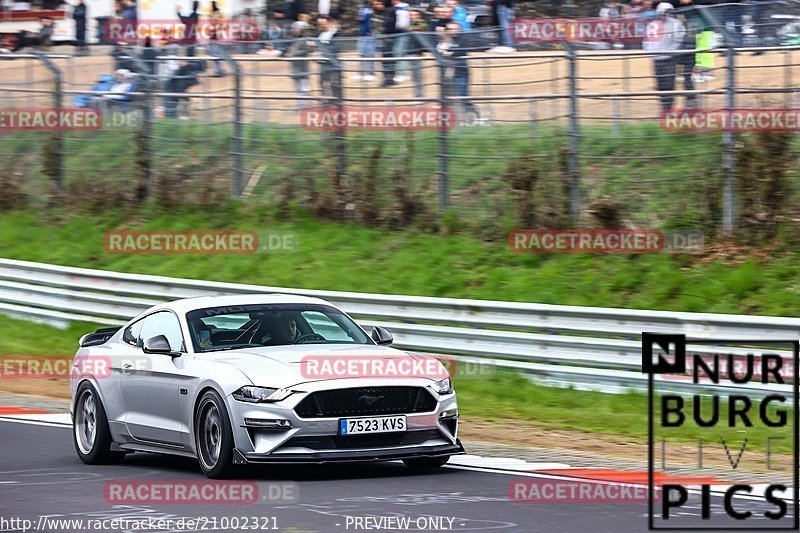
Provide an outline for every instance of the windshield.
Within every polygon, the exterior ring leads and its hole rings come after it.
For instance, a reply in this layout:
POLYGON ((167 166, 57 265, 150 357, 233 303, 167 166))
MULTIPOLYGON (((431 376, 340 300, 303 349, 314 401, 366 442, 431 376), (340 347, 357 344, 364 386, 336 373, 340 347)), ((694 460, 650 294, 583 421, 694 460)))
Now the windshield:
POLYGON ((206 352, 251 347, 292 345, 297 344, 373 344, 368 336, 348 317, 332 306, 311 304, 260 304, 254 305, 220 307, 197 310, 187 313, 187 319, 195 352, 206 352))

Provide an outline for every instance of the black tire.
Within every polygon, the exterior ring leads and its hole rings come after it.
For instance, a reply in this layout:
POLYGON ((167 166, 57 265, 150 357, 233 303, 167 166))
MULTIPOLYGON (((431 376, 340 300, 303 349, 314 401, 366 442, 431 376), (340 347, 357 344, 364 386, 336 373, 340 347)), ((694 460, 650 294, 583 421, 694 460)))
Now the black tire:
POLYGON ((87 464, 113 464, 121 462, 124 458, 125 453, 111 450, 112 440, 107 418, 103 405, 98 393, 91 383, 85 381, 77 389, 73 417, 73 440, 76 451, 81 460, 87 464))
POLYGON ((419 470, 423 470, 440 468, 448 462, 450 456, 442 456, 438 457, 424 457, 403 459, 404 464, 411 469, 419 470))
POLYGON ((212 389, 204 393, 198 403, 194 418, 194 430, 197 455, 198 462, 203 473, 210 478, 217 479, 227 477, 233 471, 233 460, 234 440, 229 417, 224 403, 220 396, 212 389))

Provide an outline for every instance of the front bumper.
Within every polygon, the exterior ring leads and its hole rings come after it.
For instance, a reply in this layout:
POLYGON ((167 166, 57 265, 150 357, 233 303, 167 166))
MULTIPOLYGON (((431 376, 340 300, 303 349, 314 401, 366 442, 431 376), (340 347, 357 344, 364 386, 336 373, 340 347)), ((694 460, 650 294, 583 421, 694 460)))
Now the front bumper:
MULTIPOLYGON (((323 463, 397 460, 422 457, 439 457, 466 453, 457 436, 457 406, 455 394, 435 395, 436 407, 428 413, 406 413, 407 427, 405 432, 347 436, 339 436, 339 417, 313 418, 302 418, 294 411, 298 404, 313 391, 349 388, 375 383, 351 381, 346 383, 329 381, 315 384, 302 393, 294 394, 282 402, 255 404, 241 402, 227 396, 236 446, 235 463, 323 463), (276 420, 284 422, 288 427, 266 429, 254 426, 253 421, 276 420)), ((408 380, 404 385, 423 386, 421 382, 408 380)))
POLYGON ((243 455, 237 452, 234 459, 235 464, 257 463, 262 464, 320 464, 388 461, 417 458, 430 458, 464 454, 465 450, 460 440, 456 439, 456 444, 452 444, 429 446, 417 446, 412 448, 364 449, 331 452, 285 453, 272 455, 252 454, 243 455))

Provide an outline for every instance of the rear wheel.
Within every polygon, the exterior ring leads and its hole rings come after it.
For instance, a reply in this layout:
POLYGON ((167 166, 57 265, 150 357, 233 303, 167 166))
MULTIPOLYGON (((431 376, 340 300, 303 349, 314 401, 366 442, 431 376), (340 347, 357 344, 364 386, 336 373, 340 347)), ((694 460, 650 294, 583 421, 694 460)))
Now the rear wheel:
POLYGON ((407 467, 414 469, 433 469, 441 467, 448 462, 450 456, 445 456, 441 457, 426 457, 403 459, 403 461, 407 467))
POLYGON ((227 476, 232 470, 233 449, 234 445, 233 435, 228 415, 222 400, 216 392, 209 390, 201 398, 195 416, 195 438, 198 461, 203 472, 210 478, 221 478, 227 476))
POLYGON ((103 405, 95 388, 89 382, 84 382, 79 387, 76 394, 73 422, 73 438, 76 451, 83 462, 89 464, 107 464, 121 462, 124 457, 125 453, 111 451, 112 440, 107 418, 103 405))

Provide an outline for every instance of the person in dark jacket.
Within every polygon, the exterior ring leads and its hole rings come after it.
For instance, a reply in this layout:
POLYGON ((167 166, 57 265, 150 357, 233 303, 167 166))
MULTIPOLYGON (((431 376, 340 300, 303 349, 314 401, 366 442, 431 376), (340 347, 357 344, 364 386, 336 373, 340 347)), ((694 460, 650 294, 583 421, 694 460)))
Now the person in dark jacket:
MULTIPOLYGON (((421 10, 413 9, 410 12, 410 19, 408 43, 406 52, 408 56, 421 56, 426 50, 425 44, 427 37, 428 23, 423 19, 421 10)), ((422 60, 412 60, 411 67, 414 90, 414 96, 420 99, 423 95, 422 60)))
POLYGON ((429 24, 429 31, 434 32, 439 31, 443 31, 452 20, 450 16, 450 9, 444 5, 434 6, 434 15, 429 24))
MULTIPOLYGON (((684 83, 684 90, 691 91, 695 89, 694 85, 696 60, 697 37, 700 32, 702 32, 706 24, 701 11, 694 4, 694 0, 679 0, 679 9, 675 9, 675 14, 678 19, 682 21, 684 28, 683 42, 681 48, 688 52, 674 57, 677 64, 681 65, 684 83)), ((693 94, 686 95, 686 106, 692 108, 697 107, 697 95, 693 94)))
POLYGON ((86 44, 86 35, 87 9, 84 0, 80 0, 73 10, 72 17, 75 22, 75 42, 76 50, 80 53, 85 53, 87 49, 86 44))
POLYGON ((158 71, 158 63, 157 59, 158 55, 158 51, 152 47, 152 38, 148 35, 145 39, 141 55, 142 62, 145 64, 146 70, 143 74, 150 76, 156 75, 158 71))
MULTIPOLYGON (((340 36, 338 21, 332 17, 320 16, 317 22, 321 32, 317 39, 318 46, 324 57, 338 58, 340 51, 340 36)), ((320 85, 323 96, 331 96, 337 99, 341 99, 342 93, 341 74, 337 66, 330 61, 320 61, 320 85)))
POLYGON ((383 14, 383 35, 381 41, 381 53, 383 60, 383 78, 382 87, 389 87, 395 85, 394 77, 395 77, 396 64, 394 60, 394 37, 397 32, 396 27, 396 12, 392 4, 391 0, 386 0, 379 6, 383 14))
MULTIPOLYGON (((358 32, 357 49, 361 58, 371 59, 375 57, 376 45, 373 33, 373 21, 374 9, 372 4, 372 0, 364 0, 358 11, 358 32)), ((360 74, 354 76, 354 79, 365 80, 371 81, 375 79, 375 63, 371 61, 361 63, 360 74)))
POLYGON ((11 52, 15 52, 26 47, 49 47, 53 33, 54 28, 52 19, 44 16, 41 20, 42 27, 35 35, 23 30, 15 39, 12 47, 11 52))
MULTIPOLYGON (((291 24, 290 33, 292 39, 284 55, 286 58, 306 58, 311 54, 313 42, 306 33, 308 30, 308 24, 303 21, 296 21, 291 24)), ((304 99, 298 100, 298 108, 308 107, 309 101, 304 98, 310 96, 311 92, 310 77, 309 78, 310 68, 309 61, 291 61, 291 76, 293 80, 295 89, 295 94, 304 99)))
MULTIPOLYGON (((437 46, 437 52, 444 58, 445 72, 443 83, 445 90, 445 94, 466 98, 469 94, 469 67, 467 57, 468 48, 464 44, 460 25, 456 22, 450 22, 441 34, 441 40, 437 46)), ((468 100, 464 99, 459 101, 463 108, 465 120, 471 112, 477 120, 480 115, 475 105, 468 100)))
POLYGON ((136 4, 134 0, 126 0, 123 2, 123 6, 121 10, 120 15, 123 21, 129 21, 136 22, 138 18, 136 4))

